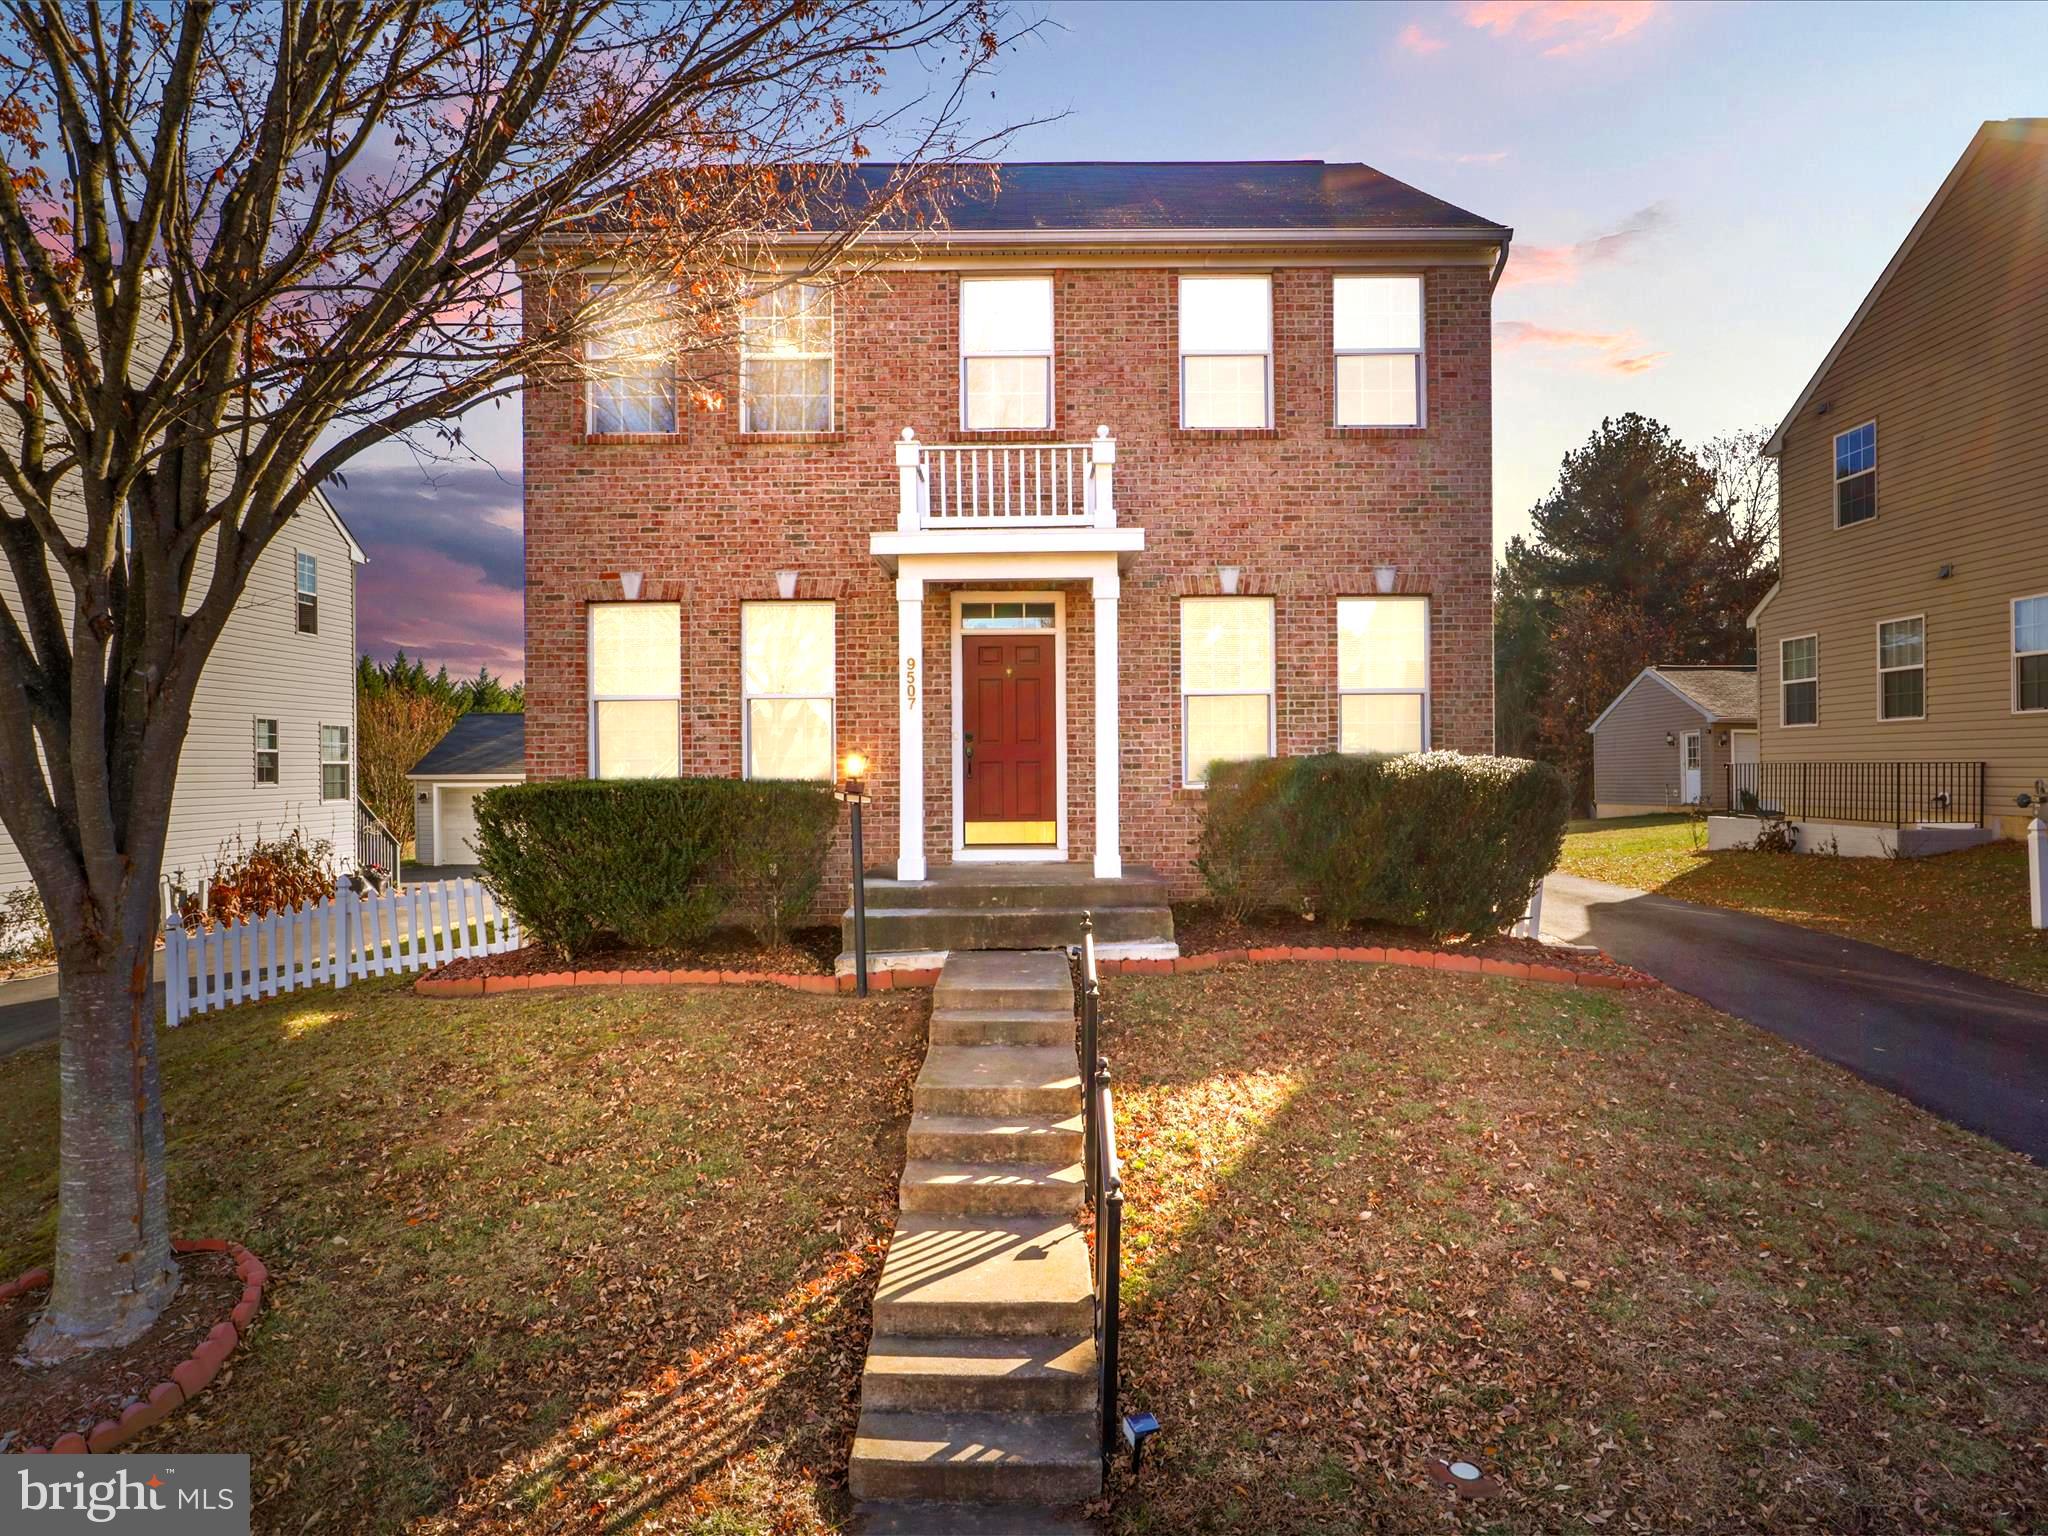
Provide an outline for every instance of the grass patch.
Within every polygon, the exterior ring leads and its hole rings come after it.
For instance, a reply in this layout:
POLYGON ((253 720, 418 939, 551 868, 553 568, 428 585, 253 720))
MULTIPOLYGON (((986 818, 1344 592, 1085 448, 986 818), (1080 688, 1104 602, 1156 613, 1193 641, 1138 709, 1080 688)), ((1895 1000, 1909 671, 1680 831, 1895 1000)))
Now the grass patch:
MULTIPOLYGON (((370 1532, 672 1531, 810 1533, 838 1528, 872 1290, 893 1218, 910 1079, 923 1045, 923 999, 880 997, 858 1005, 769 989, 577 991, 446 1002, 416 999, 403 981, 378 981, 207 1015, 161 1037, 175 1231, 243 1239, 270 1267, 265 1316, 216 1389, 138 1443, 146 1450, 251 1454, 257 1530, 370 1532)), ((55 1227, 56 1054, 45 1047, 0 1061, 0 1273, 48 1259, 55 1227)))
POLYGON ((1691 1000, 1668 994, 1593 994, 1387 969, 1327 966, 1112 981, 1105 1028, 1127 1158, 1127 1401, 1164 1419, 1141 1482, 1119 1489, 1113 1524, 1122 1533, 1415 1531, 2038 1531, 2048 1515, 2048 1345, 2039 1310, 2048 1275, 2048 1173, 1691 1000), (1450 1506, 1420 1470, 1427 1455, 1470 1456, 1507 1484, 1505 1497, 1450 1506))
POLYGON ((1707 851, 1694 846, 1686 818, 1642 817, 1607 823, 1574 822, 1558 867, 1561 871, 1711 905, 1734 908, 1887 947, 2038 991, 2048 992, 2048 935, 2029 927, 2025 848, 2016 841, 2000 841, 1964 851, 1917 859, 1884 859, 1707 851))

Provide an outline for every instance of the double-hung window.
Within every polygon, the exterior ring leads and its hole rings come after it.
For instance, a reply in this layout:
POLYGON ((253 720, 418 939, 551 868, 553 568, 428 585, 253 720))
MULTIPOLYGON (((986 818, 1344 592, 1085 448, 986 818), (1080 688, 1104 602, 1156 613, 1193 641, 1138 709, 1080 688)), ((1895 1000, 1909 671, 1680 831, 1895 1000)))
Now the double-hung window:
POLYGON ((258 785, 277 785, 280 781, 280 756, 278 723, 275 718, 258 718, 254 719, 254 783, 258 785))
POLYGON ((823 433, 832 430, 834 387, 833 292, 822 284, 791 282, 750 297, 741 316, 741 432, 823 433))
POLYGON ((1204 784, 1211 762, 1265 757, 1273 754, 1275 657, 1274 600, 1269 597, 1191 597, 1182 599, 1180 617, 1180 664, 1183 724, 1183 781, 1192 787, 1204 784))
POLYGON ((1816 635, 1783 639, 1780 649, 1781 727, 1811 726, 1818 724, 1818 640, 1816 635))
POLYGON ((318 620, 318 591, 317 560, 314 555, 301 552, 295 555, 295 625, 298 633, 317 634, 318 620))
POLYGON ((998 278, 963 278, 960 284, 960 319, 962 422, 964 429, 1050 430, 1052 420, 1053 290, 1050 277, 1006 277, 998 278))
POLYGON ((1877 627, 1877 658, 1880 720, 1920 719, 1925 716, 1925 617, 1915 617, 1880 622, 1877 627))
POLYGON ((834 770, 835 616, 833 603, 810 601, 745 602, 740 613, 746 778, 831 781, 834 770))
POLYGON ((1179 280, 1179 343, 1182 408, 1181 426, 1190 429, 1261 429, 1271 427, 1272 298, 1270 277, 1262 275, 1187 275, 1179 280))
POLYGON ((1835 526, 1844 527, 1874 518, 1877 512, 1876 485, 1877 454, 1875 421, 1871 421, 1834 436, 1835 526))
POLYGON ((348 726, 322 725, 320 729, 320 753, 321 797, 323 801, 344 800, 349 798, 351 785, 349 743, 350 731, 348 726))
POLYGON ((1388 596, 1338 599, 1339 751, 1409 753, 1426 750, 1428 735, 1428 598, 1420 596, 1388 596))
POLYGON ((672 603, 592 603, 588 611, 592 778, 676 777, 680 769, 679 746, 681 675, 680 604, 672 603))
POLYGON ((1413 276, 1338 276, 1333 283, 1336 425, 1342 427, 1415 427, 1422 422, 1423 279, 1413 276))
POLYGON ((674 360, 660 298, 617 299, 611 304, 623 312, 605 318, 585 343, 585 357, 590 376, 586 391, 586 431, 593 435, 676 432, 677 414, 674 360))
POLYGON ((2012 641, 2014 657, 2015 709, 2019 711, 2048 710, 2048 594, 2016 599, 2012 606, 2012 641))

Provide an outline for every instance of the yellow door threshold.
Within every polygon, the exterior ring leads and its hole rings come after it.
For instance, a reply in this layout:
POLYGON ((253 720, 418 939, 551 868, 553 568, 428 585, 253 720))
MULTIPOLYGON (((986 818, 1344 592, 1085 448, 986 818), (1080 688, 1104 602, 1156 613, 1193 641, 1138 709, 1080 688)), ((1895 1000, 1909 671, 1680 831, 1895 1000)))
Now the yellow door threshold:
POLYGON ((967 821, 964 825, 964 844, 969 847, 1006 846, 1050 846, 1056 843, 1057 829, 1054 821, 967 821))

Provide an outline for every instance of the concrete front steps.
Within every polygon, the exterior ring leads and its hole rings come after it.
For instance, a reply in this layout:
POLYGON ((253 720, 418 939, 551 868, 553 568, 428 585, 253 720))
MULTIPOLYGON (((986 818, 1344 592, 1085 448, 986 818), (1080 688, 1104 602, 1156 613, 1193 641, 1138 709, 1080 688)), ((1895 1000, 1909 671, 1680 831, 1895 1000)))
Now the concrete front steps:
MULTIPOLYGON (((1080 942, 1082 915, 1093 912, 1098 951, 1113 957, 1172 958, 1177 953, 1166 883, 1149 869, 1133 868, 1121 879, 1098 880, 1086 866, 1066 864, 954 864, 933 869, 926 880, 908 882, 870 876, 864 881, 870 962, 907 964, 960 950, 1020 950, 1074 946, 1080 942)), ((850 968, 854 945, 853 916, 850 906, 842 915, 842 963, 850 968)))
POLYGON ((1091 1264, 1077 1218, 1083 1195, 1081 1093, 1073 1041, 1073 989, 1064 953, 958 952, 948 959, 934 994, 932 1043, 914 1089, 899 1223, 879 1282, 849 1479, 869 1536, 1078 1536, 1090 1527, 1054 1513, 1098 1496, 1103 1486, 1091 1264))

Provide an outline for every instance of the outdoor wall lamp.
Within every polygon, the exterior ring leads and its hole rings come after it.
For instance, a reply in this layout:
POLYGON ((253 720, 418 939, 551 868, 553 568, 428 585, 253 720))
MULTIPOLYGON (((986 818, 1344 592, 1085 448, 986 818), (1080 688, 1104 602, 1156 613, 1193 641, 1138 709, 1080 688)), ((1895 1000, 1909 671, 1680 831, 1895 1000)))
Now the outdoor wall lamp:
POLYGON ((1393 593, 1398 579, 1398 568, 1391 564, 1383 564, 1374 568, 1374 579, 1377 592, 1383 595, 1393 593))
POLYGON ((1218 567, 1219 590, 1225 595, 1236 595, 1239 589, 1241 568, 1233 564, 1218 567))
POLYGON ((642 588, 642 573, 637 571, 622 572, 619 578, 623 595, 627 601, 638 601, 642 588))
POLYGON ((799 574, 796 570, 781 570, 776 573, 777 590, 779 597, 785 600, 795 598, 799 574))
POLYGON ((1665 735, 1665 746, 1672 747, 1676 745, 1676 738, 1673 732, 1667 731, 1665 735))
POLYGON ((842 785, 836 796, 850 806, 851 816, 852 898, 854 918, 854 942, 856 969, 856 995, 863 997, 868 995, 868 971, 865 917, 862 807, 866 801, 865 782, 869 766, 864 754, 855 749, 845 754, 840 763, 842 785))

